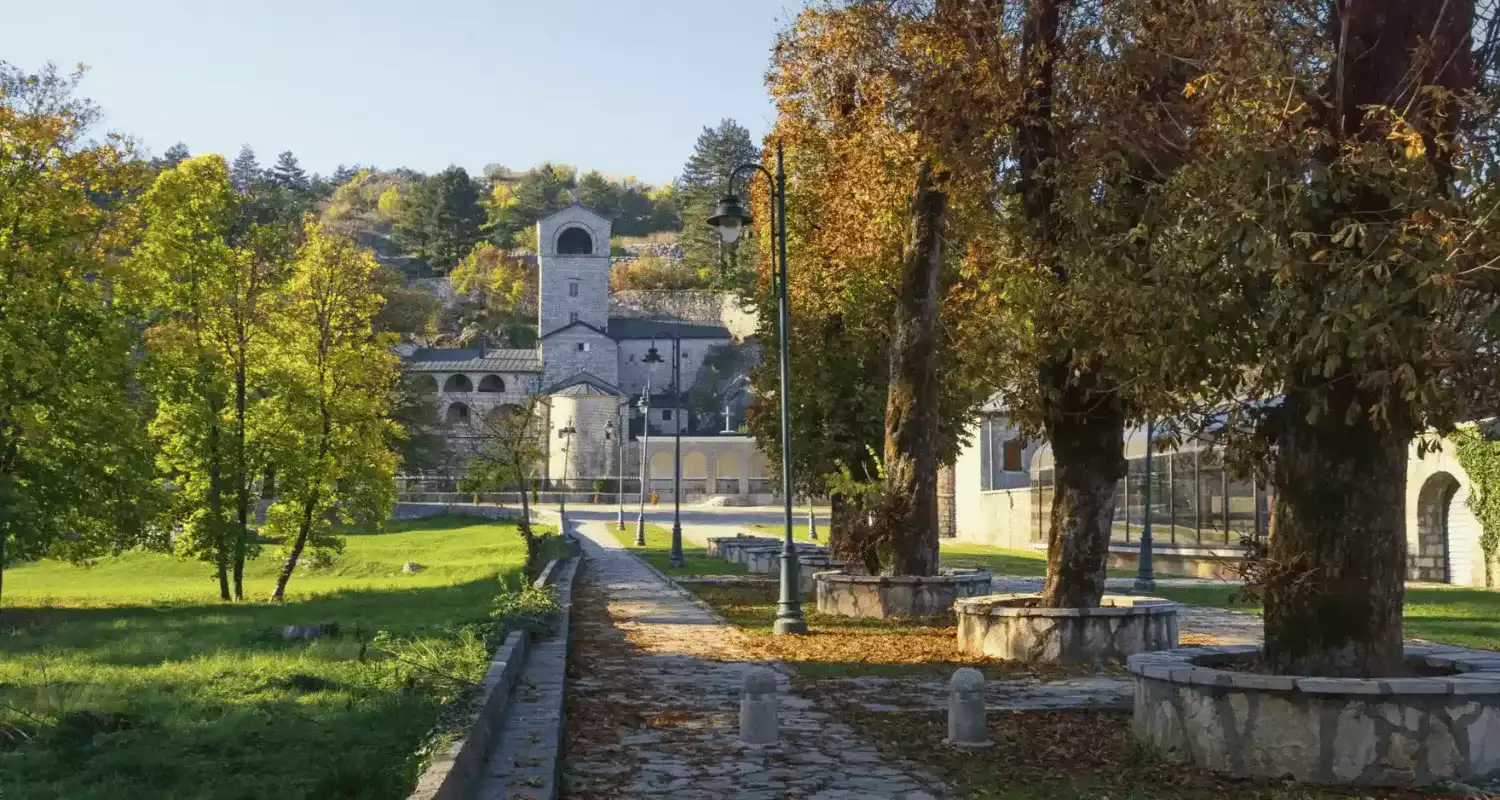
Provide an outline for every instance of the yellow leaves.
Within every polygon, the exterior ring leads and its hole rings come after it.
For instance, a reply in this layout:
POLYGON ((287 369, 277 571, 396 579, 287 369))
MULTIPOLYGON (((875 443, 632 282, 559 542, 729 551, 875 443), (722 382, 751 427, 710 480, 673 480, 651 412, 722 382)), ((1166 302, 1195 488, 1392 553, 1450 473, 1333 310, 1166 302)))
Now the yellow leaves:
POLYGON ((1220 81, 1220 77, 1217 73, 1209 72, 1200 76, 1195 80, 1188 81, 1184 86, 1182 93, 1185 98, 1191 98, 1220 81))
POLYGON ((1404 157, 1409 160, 1415 160, 1424 157, 1426 153, 1426 145, 1421 133, 1415 130, 1402 117, 1394 116, 1390 130, 1387 134, 1386 138, 1404 148, 1404 157))

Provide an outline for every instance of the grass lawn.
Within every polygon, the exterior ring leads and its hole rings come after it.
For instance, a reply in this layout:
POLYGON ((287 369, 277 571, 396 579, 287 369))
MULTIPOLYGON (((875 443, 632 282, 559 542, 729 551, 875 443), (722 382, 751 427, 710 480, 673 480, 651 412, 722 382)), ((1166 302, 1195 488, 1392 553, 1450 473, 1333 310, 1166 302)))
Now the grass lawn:
MULTIPOLYGON (((1500 650, 1500 592, 1478 588, 1421 586, 1405 588, 1404 632, 1407 637, 1460 646, 1494 650, 1500 650)), ((1187 604, 1218 607, 1260 613, 1260 605, 1237 601, 1235 587, 1206 586, 1202 587, 1161 587, 1156 594, 1187 604)))
POLYGON ((731 563, 721 558, 707 556, 705 548, 695 545, 685 537, 683 543, 684 567, 670 567, 669 562, 671 539, 670 529, 659 525, 647 524, 646 529, 646 547, 635 547, 635 527, 627 524, 625 531, 617 530, 614 525, 609 525, 609 530, 621 544, 655 568, 670 576, 713 575, 744 575, 747 571, 744 565, 731 563))
POLYGON ((513 525, 463 517, 396 523, 385 533, 352 532, 345 552, 330 569, 294 575, 285 604, 266 604, 276 567, 269 554, 247 565, 246 589, 255 600, 242 604, 220 603, 209 565, 152 554, 127 554, 84 569, 46 561, 7 569, 0 627, 0 797, 83 800, 125 798, 397 798, 405 796, 423 763, 418 753, 445 712, 456 714, 468 690, 442 672, 471 680, 482 674, 494 635, 488 612, 497 593, 521 580, 525 549, 513 525), (338 621, 341 634, 311 642, 281 640, 283 625, 338 621), (407 560, 426 567, 416 575, 400 573, 407 560), (365 647, 378 630, 389 636, 365 647), (386 657, 381 650, 403 653, 403 660, 386 657))

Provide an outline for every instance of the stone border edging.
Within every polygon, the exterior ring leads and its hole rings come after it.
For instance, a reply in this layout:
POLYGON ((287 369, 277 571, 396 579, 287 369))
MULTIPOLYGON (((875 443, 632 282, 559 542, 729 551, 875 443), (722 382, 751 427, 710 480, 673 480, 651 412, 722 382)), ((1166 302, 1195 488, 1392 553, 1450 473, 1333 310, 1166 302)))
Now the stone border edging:
POLYGON ((1500 769, 1500 653, 1440 645, 1409 645, 1404 648, 1405 663, 1419 669, 1457 670, 1449 675, 1363 679, 1312 677, 1234 671, 1228 667, 1253 661, 1262 648, 1256 645, 1183 648, 1130 656, 1127 666, 1135 685, 1134 736, 1172 758, 1198 767, 1242 777, 1277 778, 1288 776, 1313 783, 1347 785, 1426 786, 1446 781, 1493 777, 1500 769))
MULTIPOLYGON (((468 732, 451 742, 434 760, 419 778, 407 800, 469 800, 485 774, 489 752, 501 729, 510 697, 532 648, 530 638, 525 631, 512 631, 497 649, 481 682, 481 694, 467 724, 460 729, 468 732)), ((559 596, 563 610, 559 613, 555 630, 571 645, 570 606, 572 582, 577 569, 565 570, 560 568, 560 559, 553 558, 543 569, 533 585, 543 587, 561 573, 559 596)), ((574 565, 581 563, 576 555, 565 560, 574 565)), ((554 769, 554 775, 560 768, 560 760, 554 769)), ((558 740, 563 736, 559 729, 558 740)))

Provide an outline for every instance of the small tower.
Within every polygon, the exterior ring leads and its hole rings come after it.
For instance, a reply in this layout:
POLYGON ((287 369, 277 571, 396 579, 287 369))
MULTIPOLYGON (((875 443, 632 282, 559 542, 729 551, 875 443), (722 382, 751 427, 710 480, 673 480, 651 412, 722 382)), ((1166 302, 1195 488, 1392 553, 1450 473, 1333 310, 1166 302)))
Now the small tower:
POLYGON ((602 331, 606 328, 608 316, 611 224, 609 220, 575 203, 537 222, 539 266, 539 334, 543 337, 575 321, 581 321, 602 331))

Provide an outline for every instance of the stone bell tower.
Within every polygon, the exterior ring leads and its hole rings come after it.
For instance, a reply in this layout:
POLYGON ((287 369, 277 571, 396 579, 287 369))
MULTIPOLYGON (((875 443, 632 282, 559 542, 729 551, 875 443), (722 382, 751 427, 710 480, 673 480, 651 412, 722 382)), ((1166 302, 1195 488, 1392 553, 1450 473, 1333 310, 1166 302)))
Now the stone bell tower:
POLYGON ((602 330, 607 326, 609 285, 611 224, 609 220, 575 203, 537 222, 539 266, 539 335, 544 337, 576 320, 602 330))

